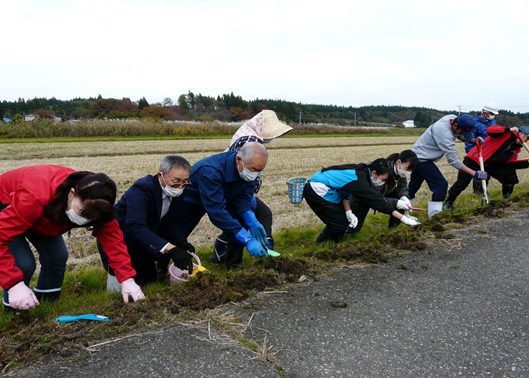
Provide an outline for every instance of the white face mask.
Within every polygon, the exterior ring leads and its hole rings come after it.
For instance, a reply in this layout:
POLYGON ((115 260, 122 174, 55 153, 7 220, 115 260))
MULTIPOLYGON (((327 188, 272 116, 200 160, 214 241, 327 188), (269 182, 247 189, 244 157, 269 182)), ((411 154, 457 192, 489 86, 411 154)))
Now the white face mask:
POLYGON ((243 180, 250 182, 255 181, 258 176, 260 172, 253 172, 245 168, 241 160, 241 163, 243 167, 243 171, 238 173, 243 180))
POLYGON ((376 176, 376 180, 373 180, 373 182, 376 187, 380 187, 384 185, 385 183, 385 182, 379 179, 377 174, 376 176))
POLYGON ((495 116, 494 114, 489 114, 491 115, 487 115, 486 118, 488 120, 492 120, 496 117, 495 116))
POLYGON ((403 169, 403 165, 401 161, 400 166, 401 167, 397 169, 395 164, 396 173, 402 178, 408 178, 411 176, 411 172, 407 171, 403 169))
POLYGON ((411 172, 405 170, 401 168, 397 170, 397 174, 402 178, 409 178, 411 176, 411 172))
POLYGON ((66 211, 66 213, 70 221, 75 224, 80 225, 84 225, 90 222, 90 220, 85 218, 78 214, 74 211, 73 206, 75 198, 75 195, 72 199, 72 202, 71 209, 66 211))
POLYGON ((162 187, 162 189, 167 196, 170 197, 176 197, 180 196, 183 192, 184 189, 181 189, 170 187, 165 181, 163 173, 161 173, 162 179, 165 184, 165 187, 162 187))

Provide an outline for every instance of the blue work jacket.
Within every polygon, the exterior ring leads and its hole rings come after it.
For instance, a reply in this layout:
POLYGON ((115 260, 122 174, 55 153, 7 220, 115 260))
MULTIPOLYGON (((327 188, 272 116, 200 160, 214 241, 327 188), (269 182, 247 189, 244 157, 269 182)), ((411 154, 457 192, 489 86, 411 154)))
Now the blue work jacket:
POLYGON ((237 169, 235 160, 237 151, 229 151, 205 158, 197 162, 193 167, 193 171, 190 178, 192 184, 186 188, 186 196, 184 201, 189 210, 194 208, 198 211, 206 211, 211 222, 220 229, 236 235, 243 227, 239 221, 232 214, 237 215, 239 219, 248 211, 254 211, 253 199, 256 180, 248 182, 241 178, 237 169))
MULTIPOLYGON (((474 139, 480 137, 485 140, 488 135, 487 132, 488 127, 497 125, 495 120, 487 120, 482 117, 479 113, 475 118, 476 123, 474 128, 472 132, 474 139)), ((465 142, 465 152, 469 152, 475 145, 475 143, 465 142)))

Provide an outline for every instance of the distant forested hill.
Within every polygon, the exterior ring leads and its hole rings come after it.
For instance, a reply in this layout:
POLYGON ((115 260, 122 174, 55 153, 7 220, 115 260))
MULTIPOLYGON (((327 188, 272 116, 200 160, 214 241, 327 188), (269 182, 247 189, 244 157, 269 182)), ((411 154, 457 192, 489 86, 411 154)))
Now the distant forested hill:
MULTIPOLYGON (((123 119, 136 117, 141 118, 156 118, 168 120, 227 121, 239 121, 248 119, 264 109, 274 110, 283 121, 291 123, 323 123, 345 125, 363 125, 376 123, 400 125, 407 120, 414 120, 417 127, 427 127, 445 114, 457 114, 457 110, 443 111, 428 108, 391 105, 378 105, 357 107, 316 104, 305 104, 282 100, 263 99, 245 100, 231 93, 216 97, 197 95, 190 91, 186 94, 182 94, 174 101, 168 97, 161 103, 149 104, 144 97, 135 102, 128 98, 117 99, 107 98, 75 98, 71 100, 61 100, 54 98, 36 98, 29 100, 21 98, 14 102, 0 101, 0 121, 3 117, 11 118, 18 114, 22 115, 35 114, 42 118, 51 118, 55 115, 63 119, 98 118, 123 119)), ((517 113, 501 110, 497 118, 498 125, 518 126, 529 123, 529 113, 517 113)))

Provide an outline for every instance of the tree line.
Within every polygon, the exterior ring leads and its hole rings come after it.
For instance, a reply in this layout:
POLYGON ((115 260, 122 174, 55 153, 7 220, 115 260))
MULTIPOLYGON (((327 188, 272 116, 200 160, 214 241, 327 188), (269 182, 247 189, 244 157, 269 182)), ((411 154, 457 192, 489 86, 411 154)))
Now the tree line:
MULTIPOLYGON (((54 98, 35 98, 30 100, 20 99, 10 102, 5 100, 0 102, 0 120, 5 117, 14 118, 17 114, 22 115, 35 114, 42 119, 49 119, 59 116, 62 120, 77 119, 115 119, 142 118, 172 120, 190 120, 206 122, 221 121, 240 121, 248 119, 266 108, 275 111, 281 120, 290 123, 324 123, 350 126, 376 123, 400 125, 407 120, 414 120, 416 127, 427 127, 446 114, 457 114, 457 111, 444 111, 421 107, 389 106, 380 105, 359 107, 315 104, 305 104, 275 99, 265 99, 245 100, 240 96, 235 96, 233 92, 215 97, 189 92, 181 95, 175 101, 168 96, 160 103, 150 103, 143 97, 136 101, 126 98, 119 99, 104 98, 100 95, 96 98, 76 98, 69 100, 61 100, 54 98)), ((529 113, 517 113, 501 110, 497 118, 498 124, 518 126, 528 123, 529 113)))

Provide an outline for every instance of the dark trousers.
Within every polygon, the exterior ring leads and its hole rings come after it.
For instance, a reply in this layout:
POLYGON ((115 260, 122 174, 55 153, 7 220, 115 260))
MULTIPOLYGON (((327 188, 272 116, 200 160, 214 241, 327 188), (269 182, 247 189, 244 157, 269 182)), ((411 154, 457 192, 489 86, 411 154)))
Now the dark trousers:
POLYGON ((448 183, 437 166, 433 161, 427 161, 425 162, 421 162, 418 169, 413 171, 409 185, 409 193, 410 199, 415 198, 415 194, 420 188, 423 182, 426 181, 432 193, 431 201, 439 201, 441 202, 445 200, 448 189, 448 183))
MULTIPOLYGON (((514 185, 520 182, 519 181, 515 169, 502 165, 489 164, 485 169, 485 171, 504 185, 514 185)), ((454 201, 468 186, 472 180, 473 177, 461 171, 458 174, 457 180, 450 189, 447 200, 454 201)), ((466 157, 462 160, 466 166, 475 171, 480 170, 480 165, 471 158, 466 157)))
MULTIPOLYGON (((366 217, 368 213, 371 208, 367 205, 360 201, 354 200, 350 202, 350 206, 351 210, 358 220, 357 226, 353 229, 349 229, 346 231, 350 234, 355 234, 359 232, 363 226, 366 217)), ((395 228, 401 223, 400 220, 391 215, 389 216, 388 227, 391 228, 395 228)), ((403 210, 399 210, 395 209, 401 213, 403 213, 403 210)), ((388 198, 397 198, 393 196, 394 197, 385 197, 388 198)))
MULTIPOLYGON (((265 229, 269 241, 272 237, 272 231, 273 217, 271 209, 260 199, 256 195, 256 204, 255 215, 257 219, 265 229)), ((223 231, 217 238, 223 241, 223 242, 227 243, 228 239, 228 233, 223 231)))
MULTIPOLYGON (((136 283, 141 286, 158 281, 157 280, 157 263, 166 267, 170 261, 170 255, 158 253, 156 256, 149 251, 140 246, 137 241, 129 239, 124 239, 129 254, 131 259, 131 263, 137 274, 135 278, 136 283)), ((107 256, 103 250, 101 245, 98 241, 97 245, 104 268, 112 275, 116 275, 109 265, 107 256)))
POLYGON ((322 233, 325 234, 325 239, 337 242, 341 240, 349 224, 349 223, 345 214, 345 210, 342 203, 336 204, 328 201, 316 194, 309 183, 307 183, 304 188, 303 196, 309 206, 322 221, 326 226, 322 233))

